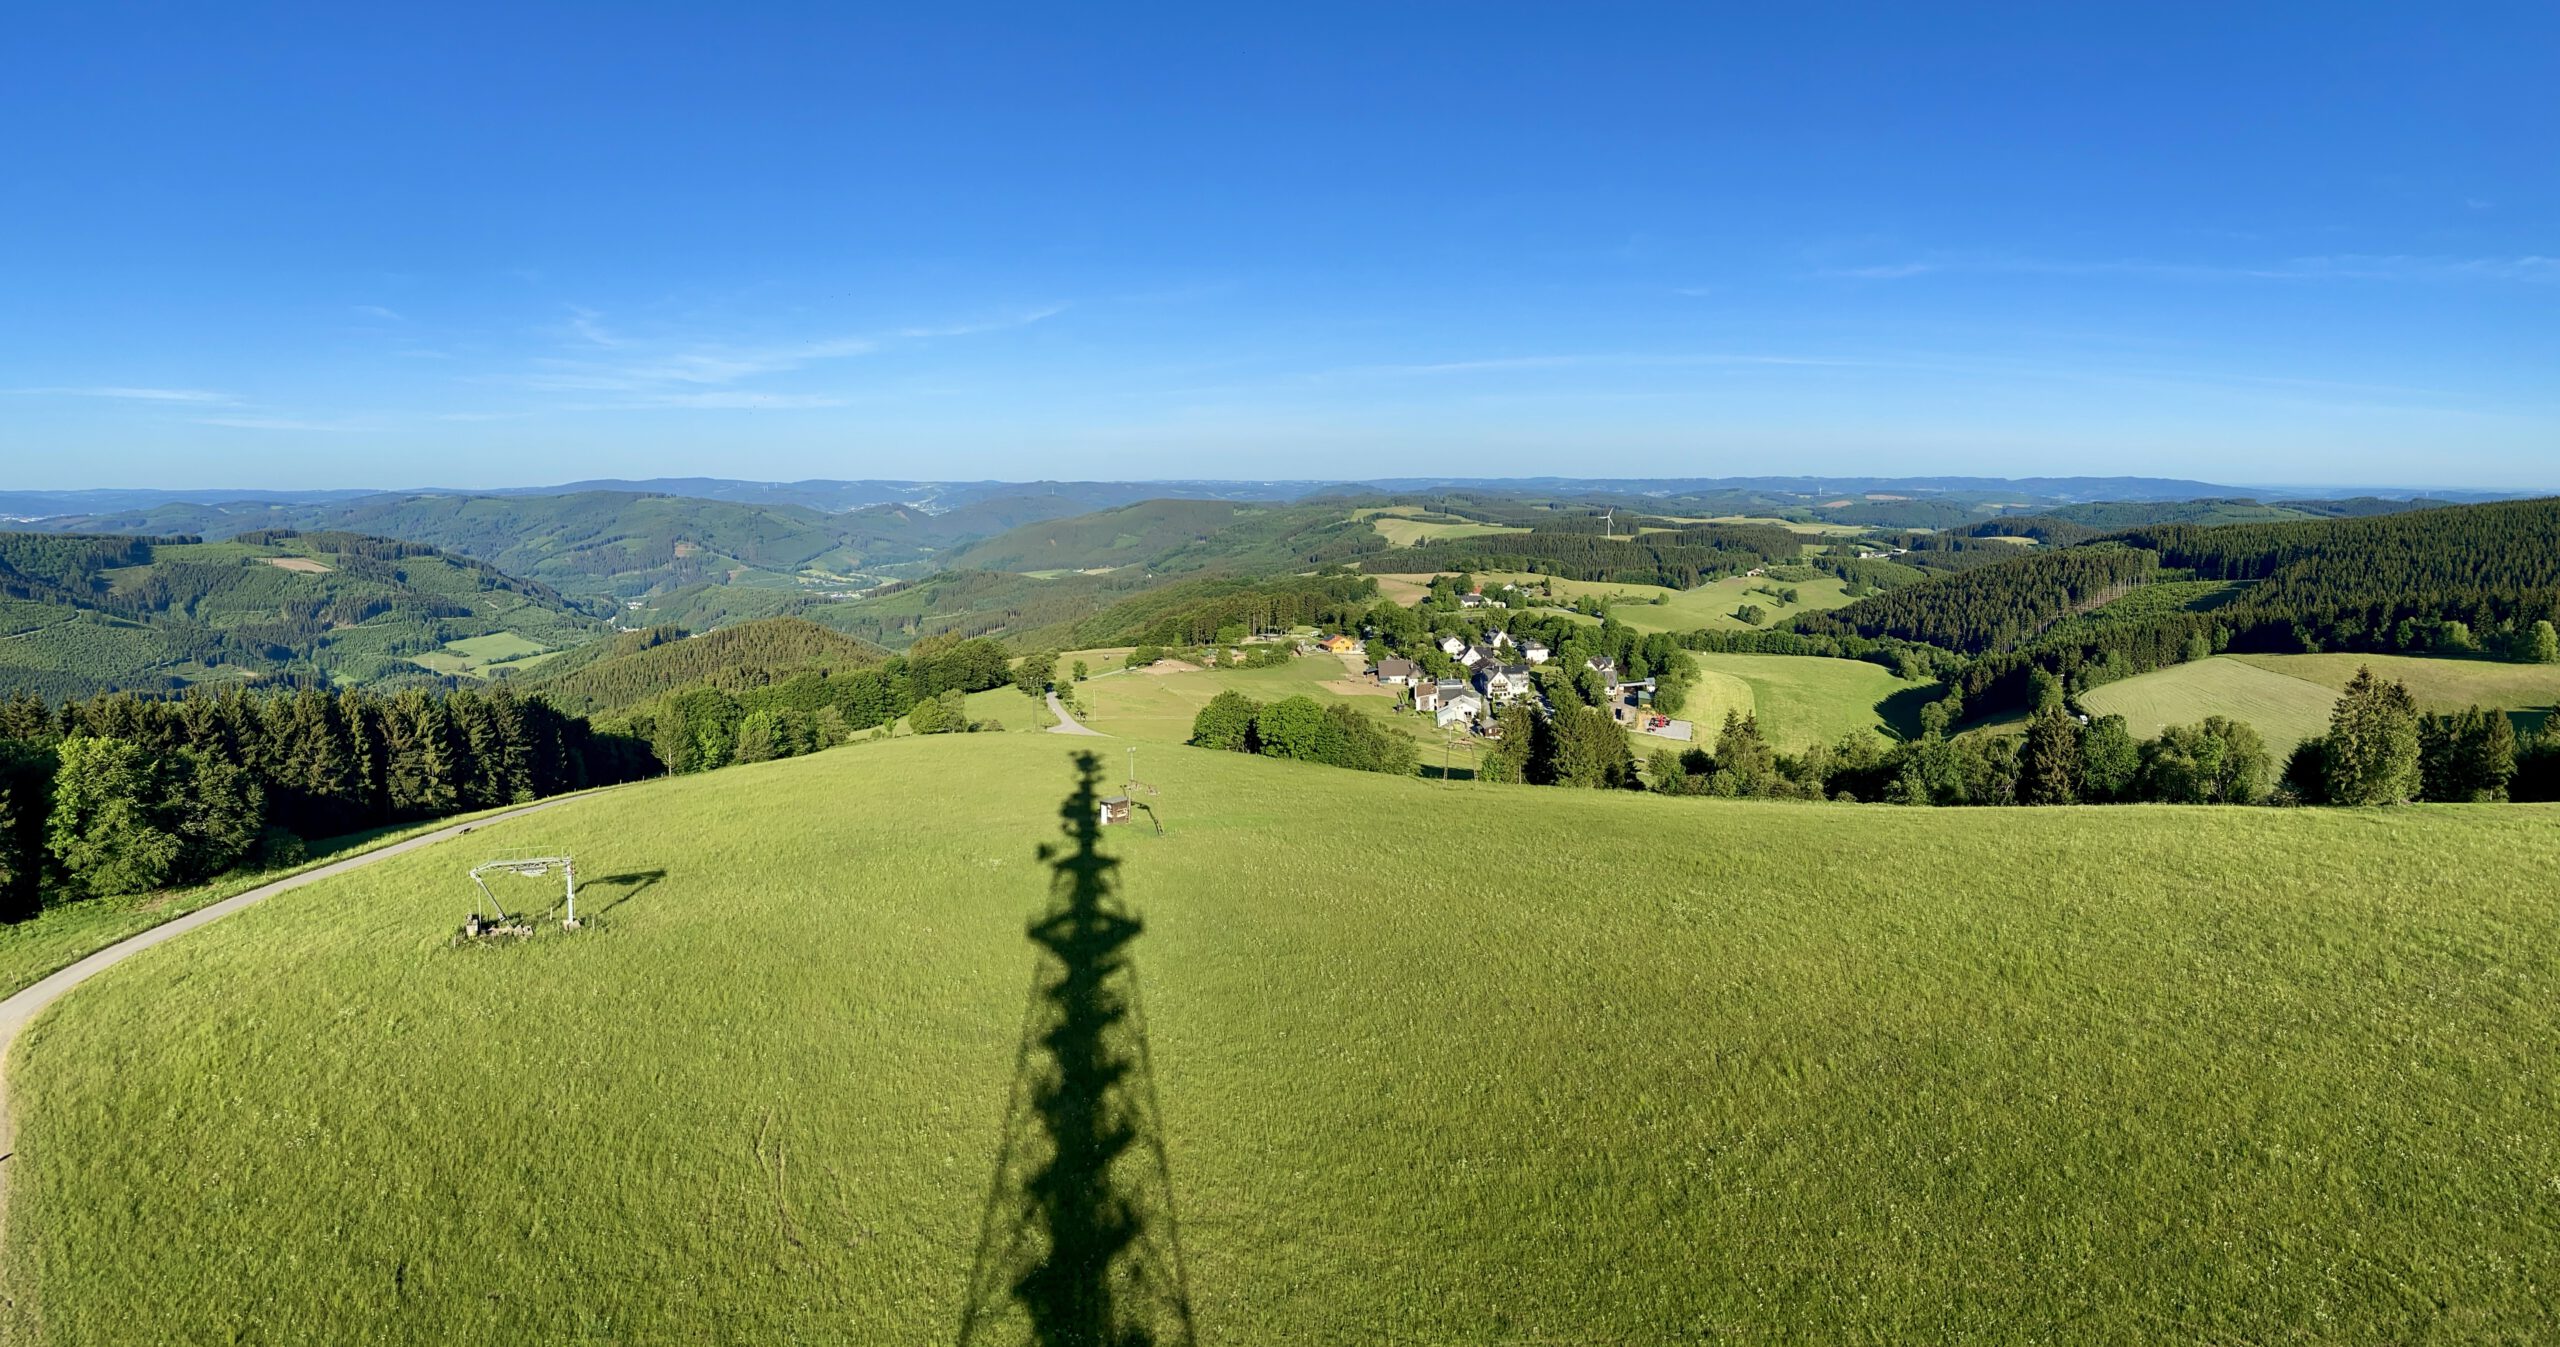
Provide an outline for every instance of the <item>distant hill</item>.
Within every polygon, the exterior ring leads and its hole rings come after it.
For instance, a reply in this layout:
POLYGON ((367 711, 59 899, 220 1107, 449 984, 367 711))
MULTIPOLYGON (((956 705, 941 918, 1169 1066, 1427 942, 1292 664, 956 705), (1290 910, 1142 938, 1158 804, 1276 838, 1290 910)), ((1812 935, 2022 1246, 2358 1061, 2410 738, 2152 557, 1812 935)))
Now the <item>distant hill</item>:
POLYGON ((586 714, 626 707, 681 688, 705 683, 734 690, 762 686, 806 670, 837 671, 878 663, 888 653, 874 645, 797 618, 786 617, 749 622, 690 638, 671 626, 626 633, 546 663, 513 685, 539 692, 561 709, 586 714))
POLYGON ((951 568, 1032 573, 1144 567, 1156 571, 1283 567, 1300 569, 1318 562, 1347 560, 1385 545, 1372 526, 1331 505, 1279 506, 1167 499, 1024 525, 956 552, 946 562, 951 568))
POLYGON ((29 689, 53 698, 117 689, 167 691, 202 682, 293 675, 339 684, 392 685, 480 677, 498 666, 584 643, 605 630, 602 621, 549 587, 425 545, 342 533, 303 534, 257 533, 215 543, 180 537, 99 537, 0 532, 0 690, 29 689))

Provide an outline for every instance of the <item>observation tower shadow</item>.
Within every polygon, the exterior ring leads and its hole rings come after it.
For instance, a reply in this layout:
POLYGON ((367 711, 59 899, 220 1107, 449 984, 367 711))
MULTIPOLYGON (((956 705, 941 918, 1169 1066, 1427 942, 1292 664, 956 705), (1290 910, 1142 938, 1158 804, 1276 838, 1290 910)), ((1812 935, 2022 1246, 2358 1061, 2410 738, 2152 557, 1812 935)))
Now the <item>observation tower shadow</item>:
POLYGON ((962 1347, 1192 1347, 1196 1339, 1131 947, 1145 928, 1113 895, 1116 860, 1100 853, 1099 759, 1080 752, 1077 785, 1059 809, 1066 841, 1039 849, 1053 876, 1049 906, 1026 930, 1038 952, 992 1180, 958 1335, 962 1347))

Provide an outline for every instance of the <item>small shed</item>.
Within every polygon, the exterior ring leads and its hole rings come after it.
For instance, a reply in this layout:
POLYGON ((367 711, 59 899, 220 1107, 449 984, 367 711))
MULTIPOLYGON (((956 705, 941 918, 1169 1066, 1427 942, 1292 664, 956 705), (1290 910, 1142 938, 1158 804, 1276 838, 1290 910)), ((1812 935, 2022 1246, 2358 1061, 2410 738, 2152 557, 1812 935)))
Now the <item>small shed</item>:
POLYGON ((1117 795, 1103 798, 1098 805, 1099 825, 1106 826, 1128 823, 1132 817, 1132 801, 1127 795, 1117 795))

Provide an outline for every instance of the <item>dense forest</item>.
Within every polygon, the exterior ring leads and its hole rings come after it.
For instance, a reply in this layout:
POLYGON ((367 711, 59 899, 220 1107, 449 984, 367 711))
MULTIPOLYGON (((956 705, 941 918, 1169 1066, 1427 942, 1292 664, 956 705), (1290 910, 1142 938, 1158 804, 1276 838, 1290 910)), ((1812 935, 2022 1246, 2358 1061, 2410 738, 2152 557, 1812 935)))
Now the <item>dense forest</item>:
POLYGON ((129 893, 202 879, 247 862, 286 864, 299 856, 302 840, 500 805, 651 775, 659 769, 645 743, 593 730, 585 721, 500 689, 439 695, 415 688, 387 696, 358 691, 218 692, 160 701, 120 692, 52 707, 24 692, 0 704, 0 885, 9 920, 33 914, 49 874, 64 896, 129 893))
POLYGON ((626 633, 549 661, 514 682, 571 712, 588 713, 629 705, 700 683, 736 690, 761 686, 802 670, 844 671, 880 662, 889 654, 873 645, 794 617, 746 622, 693 637, 669 624, 626 633))
POLYGON ((1711 579, 1765 565, 1795 562, 1802 552, 1803 537, 1780 527, 1752 525, 1701 525, 1613 540, 1590 532, 1537 529, 1530 532, 1429 540, 1363 559, 1362 568, 1375 572, 1457 571, 1529 571, 1579 581, 1652 584, 1687 589, 1711 579))
POLYGON ((2058 620, 2120 597, 2156 575, 2159 560, 2148 551, 2092 547, 2010 557, 1872 597, 1837 610, 1799 615, 1794 628, 1808 635, 1900 640, 1934 645, 1968 655, 2009 648, 2031 638, 2058 620))

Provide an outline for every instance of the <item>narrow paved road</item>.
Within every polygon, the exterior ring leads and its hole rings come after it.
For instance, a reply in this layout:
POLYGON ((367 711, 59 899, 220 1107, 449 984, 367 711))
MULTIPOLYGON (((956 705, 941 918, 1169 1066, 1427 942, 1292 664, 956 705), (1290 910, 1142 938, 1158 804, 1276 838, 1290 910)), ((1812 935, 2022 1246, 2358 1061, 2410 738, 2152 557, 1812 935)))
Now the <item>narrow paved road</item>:
POLYGON ((108 946, 0 1001, 0 1238, 5 1238, 9 1177, 15 1149, 15 1129, 6 1089, 8 1058, 20 1033, 37 1015, 81 983, 139 953, 283 892, 336 876, 481 828, 543 810, 584 796, 561 796, 456 824, 298 873, 215 903, 108 946))
POLYGON ((1069 714, 1056 693, 1052 691, 1046 694, 1048 710, 1057 718, 1058 723, 1050 728, 1051 733, 1104 737, 1097 731, 1080 723, 1069 714))

